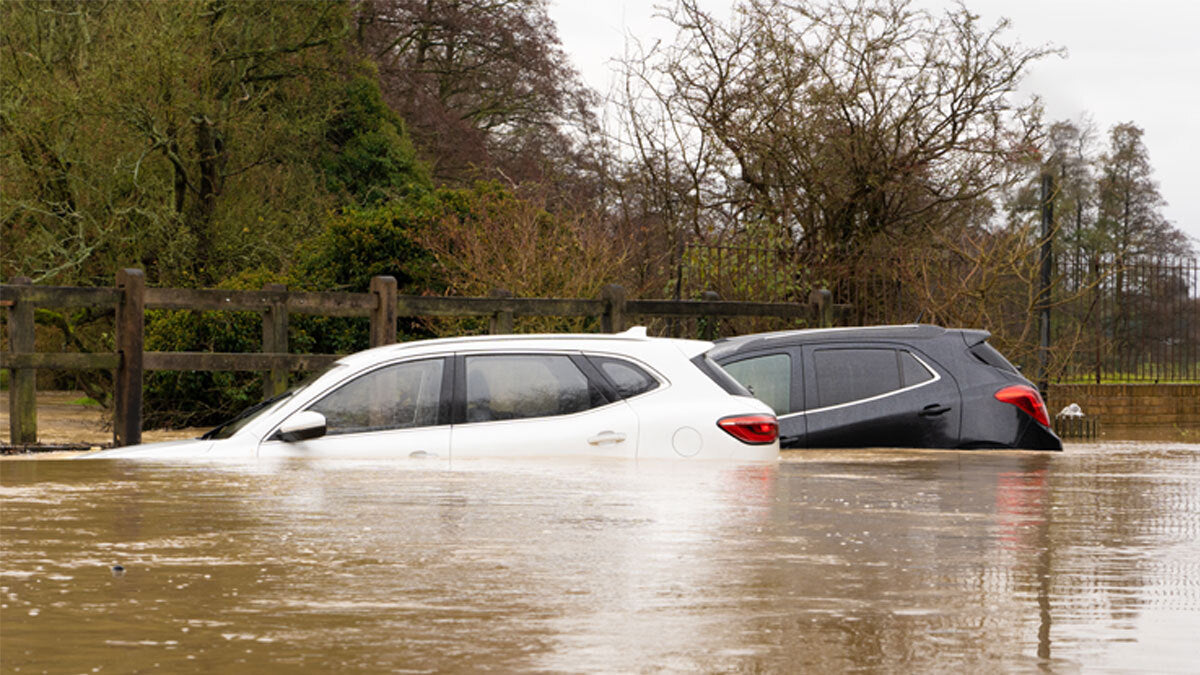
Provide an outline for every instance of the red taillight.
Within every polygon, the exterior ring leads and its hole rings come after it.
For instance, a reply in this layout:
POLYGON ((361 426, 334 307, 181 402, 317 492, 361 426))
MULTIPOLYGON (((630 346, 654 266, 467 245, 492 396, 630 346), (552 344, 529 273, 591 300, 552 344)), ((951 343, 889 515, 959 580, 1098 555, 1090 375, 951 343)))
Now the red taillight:
POLYGON ((726 417, 719 420, 718 425, 728 433, 744 443, 757 445, 770 444, 778 438, 778 424, 776 418, 772 415, 754 414, 756 415, 741 415, 726 417))
POLYGON ((1049 427, 1050 423, 1044 403, 1039 393, 1035 388, 1025 385, 1013 385, 997 391, 994 396, 997 400, 1014 405, 1031 416, 1043 426, 1049 427))

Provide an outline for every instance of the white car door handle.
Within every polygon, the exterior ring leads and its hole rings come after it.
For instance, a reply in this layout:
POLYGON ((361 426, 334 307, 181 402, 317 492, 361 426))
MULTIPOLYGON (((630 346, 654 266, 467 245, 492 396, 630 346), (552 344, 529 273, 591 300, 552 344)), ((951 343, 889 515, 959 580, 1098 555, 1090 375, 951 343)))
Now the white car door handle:
POLYGON ((599 445, 609 443, 618 443, 622 442, 626 439, 626 435, 627 434, 609 431, 603 431, 597 435, 588 439, 588 443, 592 445, 599 445))

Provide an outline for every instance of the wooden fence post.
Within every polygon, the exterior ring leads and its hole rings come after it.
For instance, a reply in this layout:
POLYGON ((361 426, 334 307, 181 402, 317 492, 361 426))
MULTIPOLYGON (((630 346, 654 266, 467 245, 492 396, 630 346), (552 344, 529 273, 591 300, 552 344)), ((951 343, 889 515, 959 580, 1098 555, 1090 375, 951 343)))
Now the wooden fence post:
POLYGON ((371 279, 370 286, 370 292, 376 296, 378 304, 370 316, 370 347, 376 347, 395 343, 397 334, 396 324, 397 320, 397 282, 395 278, 390 276, 376 276, 371 279))
POLYGON ((601 294, 601 298, 605 303, 604 311, 601 317, 601 330, 605 333, 615 333, 624 331, 626 300, 625 288, 616 284, 610 284, 603 287, 601 294))
POLYGON ((145 283, 144 272, 139 269, 124 269, 117 273, 116 282, 117 288, 122 292, 116 315, 116 348, 121 360, 116 375, 115 398, 114 446, 135 445, 141 442, 143 386, 144 331, 145 283))
MULTIPOLYGON (((717 319, 709 315, 703 317, 703 325, 701 333, 701 339, 709 341, 715 340, 717 336, 717 319)), ((721 300, 719 293, 709 290, 702 293, 702 300, 712 302, 721 300)))
POLYGON ((828 289, 822 288, 811 292, 809 298, 809 304, 813 318, 816 322, 818 327, 827 328, 833 326, 833 311, 832 294, 828 289))
MULTIPOLYGON (((267 353, 288 353, 288 325, 289 321, 286 300, 286 284, 266 284, 263 290, 278 293, 278 298, 272 301, 271 306, 262 313, 262 352, 267 353)), ((263 374, 263 394, 264 400, 286 391, 288 382, 288 370, 283 367, 276 367, 263 374)))
MULTIPOLYGON (((37 443, 36 376, 36 370, 29 368, 12 368, 10 372, 9 403, 10 439, 13 445, 37 443)), ((9 349, 10 353, 30 353, 35 351, 34 318, 34 308, 31 302, 18 300, 8 311, 8 327, 9 349)), ((15 277, 9 281, 14 285, 29 286, 32 280, 27 277, 15 277)))
MULTIPOLYGON (((497 334, 511 334, 513 331, 513 311, 506 309, 495 312, 492 316, 489 325, 489 333, 494 335, 497 334)), ((494 289, 489 293, 489 297, 498 299, 513 298, 513 293, 504 289, 494 289)))

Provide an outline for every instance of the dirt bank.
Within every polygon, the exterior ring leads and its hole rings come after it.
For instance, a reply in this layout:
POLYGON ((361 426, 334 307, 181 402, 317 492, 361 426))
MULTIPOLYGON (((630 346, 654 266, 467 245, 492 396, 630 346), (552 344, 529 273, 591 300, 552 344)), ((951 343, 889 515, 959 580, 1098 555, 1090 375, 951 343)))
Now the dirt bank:
MULTIPOLYGON (((82 392, 51 391, 38 393, 38 443, 47 446, 109 446, 112 442, 112 429, 105 410, 95 405, 87 405, 85 396, 82 392)), ((152 442, 193 438, 203 433, 206 429, 189 428, 176 430, 147 430, 143 432, 143 442, 152 442)), ((8 445, 10 439, 10 420, 8 402, 8 391, 0 392, 0 444, 8 445)), ((37 458, 47 458, 60 454, 70 456, 78 453, 36 453, 37 458)))

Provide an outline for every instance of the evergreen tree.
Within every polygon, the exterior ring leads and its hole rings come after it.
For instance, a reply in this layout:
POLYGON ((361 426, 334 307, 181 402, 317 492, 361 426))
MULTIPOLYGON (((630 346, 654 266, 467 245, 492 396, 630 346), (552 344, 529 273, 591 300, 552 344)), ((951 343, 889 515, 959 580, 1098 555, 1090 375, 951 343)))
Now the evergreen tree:
POLYGON ((1109 146, 1098 165, 1099 180, 1097 184, 1098 212, 1096 227, 1101 251, 1115 256, 1118 262, 1128 262, 1140 257, 1158 257, 1187 255, 1192 251, 1187 237, 1167 220, 1162 211, 1165 202, 1154 179, 1148 151, 1142 139, 1144 131, 1131 121, 1115 125, 1110 131, 1109 146))

